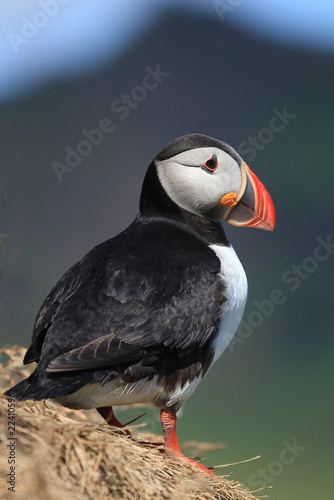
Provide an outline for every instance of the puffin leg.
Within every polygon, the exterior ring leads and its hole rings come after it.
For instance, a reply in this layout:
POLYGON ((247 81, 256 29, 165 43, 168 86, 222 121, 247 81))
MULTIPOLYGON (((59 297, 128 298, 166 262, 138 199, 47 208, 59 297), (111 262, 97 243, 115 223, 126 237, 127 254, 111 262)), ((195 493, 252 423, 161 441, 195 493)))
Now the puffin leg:
POLYGON ((114 414, 112 406, 107 406, 109 407, 103 407, 97 408, 98 413, 102 416, 107 423, 111 426, 122 428, 124 433, 128 435, 131 435, 130 431, 125 429, 124 428, 124 427, 119 421, 114 414))
POLYGON ((177 419, 175 411, 166 409, 162 409, 161 412, 160 418, 165 444, 165 448, 167 453, 176 457, 182 457, 182 453, 180 447, 176 431, 176 423, 177 419))
POLYGON ((177 419, 176 415, 176 411, 168 409, 162 409, 160 419, 161 421, 161 425, 164 437, 166 453, 173 456, 186 460, 197 465, 203 472, 213 475, 214 473, 203 465, 191 459, 187 458, 183 456, 180 447, 176 431, 176 423, 177 419))

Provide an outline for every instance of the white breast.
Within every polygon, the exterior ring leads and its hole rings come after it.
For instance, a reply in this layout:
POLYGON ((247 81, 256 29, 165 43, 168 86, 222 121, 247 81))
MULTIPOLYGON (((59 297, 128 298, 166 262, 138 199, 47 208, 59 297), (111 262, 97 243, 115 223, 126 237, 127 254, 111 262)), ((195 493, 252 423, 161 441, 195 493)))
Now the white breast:
POLYGON ((219 326, 219 331, 218 335, 214 341, 212 346, 215 352, 212 364, 219 358, 230 342, 235 334, 243 315, 244 310, 247 298, 247 292, 248 288, 246 275, 242 265, 233 247, 229 247, 217 245, 210 245, 210 248, 215 252, 221 263, 221 268, 220 275, 226 287, 224 293, 228 301, 222 304, 222 314, 219 326))

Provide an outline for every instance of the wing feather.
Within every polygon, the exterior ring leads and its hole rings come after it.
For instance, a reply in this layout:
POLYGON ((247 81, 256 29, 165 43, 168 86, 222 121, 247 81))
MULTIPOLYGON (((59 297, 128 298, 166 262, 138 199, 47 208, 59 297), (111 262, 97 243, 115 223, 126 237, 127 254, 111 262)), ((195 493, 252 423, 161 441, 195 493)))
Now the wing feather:
POLYGON ((46 371, 51 372, 75 371, 85 369, 99 369, 105 367, 111 367, 117 364, 132 362, 142 358, 143 354, 142 349, 135 345, 131 345, 121 341, 113 334, 96 339, 81 347, 74 349, 59 356, 50 362, 46 371))

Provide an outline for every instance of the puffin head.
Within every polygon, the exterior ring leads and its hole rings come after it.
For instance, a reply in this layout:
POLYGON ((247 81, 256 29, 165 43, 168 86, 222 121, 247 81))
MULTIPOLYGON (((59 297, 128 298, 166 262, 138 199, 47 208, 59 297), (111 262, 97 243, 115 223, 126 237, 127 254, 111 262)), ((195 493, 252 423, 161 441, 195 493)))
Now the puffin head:
MULTIPOLYGON (((222 141, 200 134, 191 134, 177 138, 166 146, 154 159, 149 169, 154 168, 159 182, 170 200, 179 207, 194 214, 202 216, 214 221, 223 220, 235 226, 254 227, 274 231, 276 223, 275 209, 271 198, 265 187, 233 148, 222 141)), ((158 187, 151 185, 151 190, 158 187)))

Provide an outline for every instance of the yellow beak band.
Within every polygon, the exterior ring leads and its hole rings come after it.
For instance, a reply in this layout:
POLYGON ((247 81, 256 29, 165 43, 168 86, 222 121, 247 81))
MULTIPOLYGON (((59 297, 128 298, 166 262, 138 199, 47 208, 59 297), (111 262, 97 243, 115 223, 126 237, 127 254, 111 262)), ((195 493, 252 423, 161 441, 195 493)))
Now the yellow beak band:
POLYGON ((236 205, 237 203, 236 198, 237 194, 233 192, 230 192, 223 196, 220 201, 220 204, 225 207, 232 207, 236 205))

